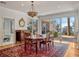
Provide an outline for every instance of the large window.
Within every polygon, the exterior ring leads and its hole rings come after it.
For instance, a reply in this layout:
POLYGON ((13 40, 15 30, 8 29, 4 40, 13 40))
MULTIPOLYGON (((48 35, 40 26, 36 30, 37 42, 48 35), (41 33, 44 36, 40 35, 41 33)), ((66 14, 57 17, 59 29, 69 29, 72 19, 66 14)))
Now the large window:
POLYGON ((49 22, 46 22, 42 21, 42 34, 45 34, 49 32, 49 22))
POLYGON ((75 29, 74 31, 75 27, 74 29, 75 26, 75 18, 76 17, 72 16, 70 18, 70 27, 71 35, 75 35, 74 34, 75 29))
POLYGON ((62 17, 61 20, 61 32, 63 35, 67 35, 67 17, 62 17))
POLYGON ((33 34, 37 33, 38 27, 38 20, 33 20, 32 23, 32 30, 33 34))
POLYGON ((37 20, 33 19, 35 20, 30 20, 30 22, 28 24, 27 30, 33 34, 34 35, 38 30, 38 20, 37 20))
POLYGON ((69 17, 56 18, 58 17, 54 18, 54 22, 52 23, 54 23, 54 27, 57 32, 61 32, 62 35, 74 35, 74 27, 75 17, 73 16, 69 17))
POLYGON ((54 18, 54 23, 53 21, 54 25, 54 26, 57 32, 60 32, 61 30, 61 21, 60 20, 62 19, 58 18, 54 18))
MULTIPOLYGON (((53 25, 52 30, 52 32, 54 28, 54 31, 60 32, 62 35, 74 35, 74 27, 75 17, 73 16, 69 16, 71 17, 55 17, 52 21, 51 23, 49 20, 42 20, 42 24, 41 25, 42 29, 40 27, 40 30, 42 30, 42 35, 43 34, 45 34, 49 32, 50 23, 54 24, 53 25)), ((32 34, 36 34, 34 33, 38 32, 38 20, 31 20, 29 23, 27 28, 29 32, 30 31, 32 34)))
POLYGON ((31 34, 32 32, 32 21, 30 21, 27 25, 27 29, 31 34))

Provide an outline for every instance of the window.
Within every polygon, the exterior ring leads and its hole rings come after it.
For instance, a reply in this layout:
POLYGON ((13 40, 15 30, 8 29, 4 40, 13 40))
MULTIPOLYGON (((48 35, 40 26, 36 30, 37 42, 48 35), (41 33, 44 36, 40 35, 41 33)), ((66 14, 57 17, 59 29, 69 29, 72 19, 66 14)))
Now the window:
POLYGON ((32 32, 32 21, 30 21, 27 25, 27 29, 31 34, 32 32))
POLYGON ((46 22, 42 21, 42 34, 45 34, 49 32, 49 22, 46 22))
POLYGON ((32 28, 33 34, 37 33, 38 27, 38 20, 33 20, 32 23, 32 28))
POLYGON ((74 28, 75 22, 75 18, 76 17, 72 16, 70 18, 70 27, 71 35, 74 35, 74 28))
POLYGON ((63 35, 67 35, 67 17, 63 17, 62 19, 61 17, 61 32, 63 35))
POLYGON ((73 16, 69 17, 65 17, 59 18, 58 17, 54 18, 54 22, 53 20, 54 27, 57 32, 61 32, 62 35, 74 35, 74 27, 75 17, 73 16))
POLYGON ((55 30, 58 32, 62 31, 61 30, 61 19, 59 18, 54 18, 54 22, 53 20, 55 30))
POLYGON ((38 20, 33 19, 32 21, 31 19, 28 25, 27 30, 33 34, 35 34, 38 30, 38 20))

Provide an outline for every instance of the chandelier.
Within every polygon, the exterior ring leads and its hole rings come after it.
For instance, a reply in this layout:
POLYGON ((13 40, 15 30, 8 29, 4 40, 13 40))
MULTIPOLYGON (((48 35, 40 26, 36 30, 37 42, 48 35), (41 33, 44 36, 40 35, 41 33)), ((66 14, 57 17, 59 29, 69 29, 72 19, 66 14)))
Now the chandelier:
POLYGON ((28 13, 27 11, 28 16, 33 17, 37 16, 37 13, 34 8, 34 1, 31 1, 31 9, 28 13))

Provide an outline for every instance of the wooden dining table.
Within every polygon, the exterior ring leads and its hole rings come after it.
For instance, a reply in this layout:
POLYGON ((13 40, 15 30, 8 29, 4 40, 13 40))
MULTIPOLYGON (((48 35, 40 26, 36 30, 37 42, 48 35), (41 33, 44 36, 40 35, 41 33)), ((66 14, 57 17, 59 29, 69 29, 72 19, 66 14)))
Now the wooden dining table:
MULTIPOLYGON (((46 39, 47 38, 40 37, 36 37, 34 38, 30 37, 26 37, 25 40, 25 47, 26 45, 26 40, 30 40, 32 42, 30 43, 35 42, 36 44, 36 48, 35 46, 36 50, 36 55, 38 53, 40 42, 46 39)), ((26 51, 26 48, 25 49, 26 51)))

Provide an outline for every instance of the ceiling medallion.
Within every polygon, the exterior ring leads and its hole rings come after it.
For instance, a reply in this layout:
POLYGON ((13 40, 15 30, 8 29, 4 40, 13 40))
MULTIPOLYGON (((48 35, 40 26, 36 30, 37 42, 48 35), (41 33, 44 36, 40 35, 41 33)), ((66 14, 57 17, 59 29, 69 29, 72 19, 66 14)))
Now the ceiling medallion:
POLYGON ((31 3, 31 11, 27 12, 28 16, 33 17, 37 16, 37 13, 34 9, 34 1, 31 1, 32 5, 31 3))

